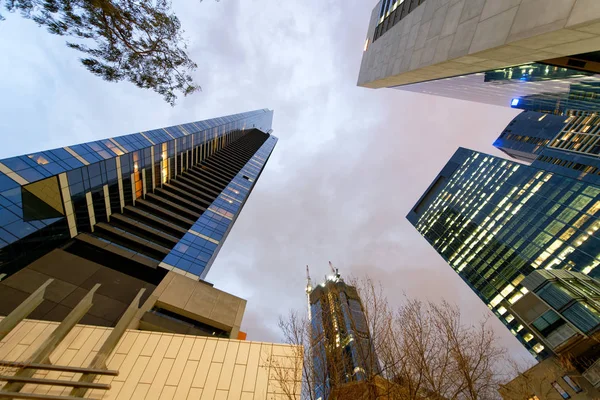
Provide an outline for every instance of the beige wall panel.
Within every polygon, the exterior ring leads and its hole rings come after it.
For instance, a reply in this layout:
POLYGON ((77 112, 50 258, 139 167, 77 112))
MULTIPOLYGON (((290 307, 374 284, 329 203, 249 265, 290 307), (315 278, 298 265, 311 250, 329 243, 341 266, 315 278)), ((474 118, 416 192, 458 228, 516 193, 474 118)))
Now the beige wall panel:
MULTIPOLYGON (((129 353, 127 353, 125 358, 120 368, 120 374, 113 379, 116 381, 125 381, 132 370, 139 356, 148 337, 147 335, 140 335, 139 338, 140 340, 135 341, 131 347, 129 353)), ((141 372, 138 379, 138 381, 141 376, 141 372)))
POLYGON ((152 382, 148 395, 146 396, 146 400, 154 400, 159 399, 161 395, 161 391, 164 386, 169 373, 174 363, 174 359, 167 359, 163 359, 155 377, 152 382))
POLYGON ((227 400, 241 400, 242 389, 246 367, 245 365, 236 364, 234 368, 233 374, 229 391, 229 394, 227 400))
POLYGON ((171 400, 175 398, 174 396, 175 396, 176 387, 172 386, 165 386, 162 391, 159 400, 171 400))
MULTIPOLYGON (((149 363, 140 380, 141 383, 153 383, 154 378, 158 371, 164 358, 166 352, 172 339, 172 335, 160 335, 159 340, 156 346, 153 350, 149 363)), ((146 354, 151 351, 147 348, 146 353, 142 350, 142 354, 146 354)))
POLYGON ((248 359, 248 356, 250 348, 250 343, 246 342, 240 342, 240 343, 236 360, 236 364, 246 364, 248 359))
POLYGON ((150 388, 150 384, 141 384, 141 383, 137 385, 137 386, 131 397, 132 400, 135 399, 144 399, 146 396, 150 388))
POLYGON ((177 390, 175 396, 176 399, 183 399, 187 398, 195 373, 198 367, 199 361, 187 361, 184 368, 177 386, 177 390))
POLYGON ((217 389, 224 390, 228 390, 230 386, 231 381, 234 367, 237 356, 237 352, 239 347, 239 343, 233 341, 228 343, 227 349, 223 366, 220 376, 218 385, 217 389))
POLYGON ((201 400, 213 400, 216 390, 220 373, 222 367, 222 363, 211 363, 210 366, 207 378, 205 383, 203 392, 201 400))
MULTIPOLYGON (((154 334, 149 337, 144 346, 140 354, 140 355, 145 356, 152 356, 155 351, 160 340, 162 336, 163 335, 154 335, 154 334)), ((166 350, 167 346, 164 346, 166 352, 166 350)), ((170 338, 168 338, 169 343, 170 342, 170 338)))
POLYGON ((202 356, 201 355, 200 363, 193 380, 192 387, 204 388, 213 355, 217 344, 217 340, 211 339, 207 339, 202 356))
POLYGON ((165 355, 165 358, 174 358, 176 357, 183 342, 183 336, 179 335, 174 335, 169 346, 167 351, 165 355))
POLYGON ((214 400, 227 400, 228 395, 228 391, 226 390, 217 390, 215 394, 214 400))
POLYGON ((197 400, 201 398, 203 389, 197 388, 191 388, 188 394, 187 399, 188 400, 197 400))
POLYGON ((145 356, 140 356, 136 358, 136 359, 131 371, 128 375, 120 392, 116 400, 122 400, 135 399, 132 396, 138 385, 140 379, 151 357, 145 356))
POLYGON ((261 345, 260 343, 251 343, 247 365, 247 368, 244 381, 243 387, 242 391, 254 392, 256 381, 256 377, 258 369, 260 355, 261 345))
POLYGON ((196 337, 194 343, 188 359, 190 360, 194 360, 199 361, 202 355, 204 347, 206 343, 206 339, 201 337, 196 337))
POLYGON ((133 345, 133 344, 139 333, 138 331, 129 331, 124 334, 124 335, 116 349, 116 353, 119 354, 127 354, 133 345))
MULTIPOLYGON (((107 400, 135 399, 148 400, 173 399, 245 400, 254 399, 265 400, 274 396, 267 391, 279 392, 277 385, 269 381, 269 368, 265 364, 273 351, 278 354, 275 358, 289 362, 293 359, 284 355, 294 353, 284 346, 224 339, 219 339, 141 331, 127 331, 107 362, 107 368, 119 370, 119 376, 97 376, 96 382, 111 384, 111 391, 91 390, 86 394, 86 398, 107 400)), ((65 339, 51 356, 52 362, 57 365, 88 366, 112 329, 108 328, 78 325, 65 339)), ((30 354, 48 337, 58 324, 53 322, 25 320, 0 342, 0 359, 22 361, 30 354)), ((59 396, 69 394, 71 388, 29 384, 24 387, 24 392, 59 396)), ((58 371, 38 371, 35 376, 50 379, 76 380, 80 375, 58 371)))
POLYGON ((176 357, 175 362, 167 380, 165 385, 170 385, 177 386, 183 372, 194 341, 194 337, 187 337, 183 339, 182 344, 176 357))
POLYGON ((264 365, 272 350, 272 346, 268 344, 262 343, 261 348, 260 355, 258 360, 259 367, 257 372, 254 393, 254 400, 265 400, 268 388, 269 372, 268 366, 267 368, 259 366, 264 365))
POLYGON ((213 362, 224 362, 225 356, 227 349, 228 341, 226 340, 219 340, 212 359, 213 362))

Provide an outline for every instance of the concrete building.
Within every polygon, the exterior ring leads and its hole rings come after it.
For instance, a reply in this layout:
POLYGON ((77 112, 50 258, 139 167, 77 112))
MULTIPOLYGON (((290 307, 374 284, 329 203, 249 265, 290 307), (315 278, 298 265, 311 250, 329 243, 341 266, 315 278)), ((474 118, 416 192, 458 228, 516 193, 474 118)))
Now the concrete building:
POLYGON ((371 14, 358 81, 359 86, 374 88, 391 87, 421 93, 431 94, 503 106, 519 106, 520 99, 529 96, 557 98, 568 94, 573 84, 598 84, 600 65, 597 52, 600 48, 600 2, 588 0, 382 0, 376 5, 371 14))
POLYGON ((519 375, 509 382, 501 386, 498 391, 504 400, 561 400, 565 399, 582 400, 595 400, 600 398, 600 392, 585 380, 574 376, 573 372, 566 368, 561 363, 559 359, 555 357, 551 357, 537 364, 519 375))
MULTIPOLYGON (((299 400, 302 371, 302 349, 294 346, 269 343, 249 342, 214 336, 210 337, 199 336, 197 332, 178 334, 162 329, 148 331, 148 326, 139 325, 143 330, 136 328, 149 306, 179 307, 182 313, 198 300, 206 299, 211 292, 204 283, 170 272, 168 276, 144 305, 138 310, 139 302, 145 289, 141 289, 114 328, 77 324, 99 299, 95 296, 101 284, 95 285, 61 322, 25 319, 48 296, 53 296, 49 280, 39 288, 7 317, 0 317, 0 398, 67 399, 82 398, 110 400, 169 400, 174 399, 215 400, 299 400)), ((193 312, 210 320, 219 322, 221 328, 239 321, 241 303, 235 308, 236 301, 210 302, 200 305, 204 312, 192 307, 193 312)))
POLYGON ((102 283, 95 296, 94 307, 82 318, 81 323, 102 326, 114 326, 140 289, 146 289, 143 300, 155 299, 141 318, 142 325, 167 332, 214 335, 237 338, 245 301, 213 289, 204 279, 256 183, 277 141, 271 134, 272 110, 258 110, 249 112, 137 133, 0 160, 0 315, 7 315, 48 279, 53 279, 43 303, 33 311, 30 318, 60 322, 95 284, 102 283), (209 307, 229 307, 227 319, 219 319, 210 312, 209 307), (186 296, 187 303, 173 297, 174 285, 186 296), (173 279, 172 272, 181 275, 173 279))
POLYGON ((600 329, 600 282, 584 274, 562 270, 536 270, 523 280, 522 284, 530 291, 514 304, 502 303, 512 315, 556 355, 532 367, 501 388, 500 392, 505 399, 520 399, 535 396, 539 399, 560 399, 564 398, 585 399, 600 399, 600 348, 596 338, 600 329))

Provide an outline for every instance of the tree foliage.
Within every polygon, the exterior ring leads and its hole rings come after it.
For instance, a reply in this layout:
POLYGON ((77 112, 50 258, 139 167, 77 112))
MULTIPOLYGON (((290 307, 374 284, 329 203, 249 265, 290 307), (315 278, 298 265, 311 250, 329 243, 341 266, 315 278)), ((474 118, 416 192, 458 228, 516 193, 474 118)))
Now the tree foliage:
POLYGON ((176 93, 181 93, 185 96, 200 90, 199 86, 194 83, 190 73, 198 67, 186 54, 187 46, 179 20, 171 10, 170 0, 4 0, 4 7, 10 12, 18 11, 24 17, 35 21, 38 25, 46 27, 50 33, 68 37, 75 40, 66 42, 68 46, 83 53, 81 62, 89 71, 105 80, 113 82, 128 80, 140 88, 151 89, 160 94, 169 104, 174 105, 177 97, 176 93))

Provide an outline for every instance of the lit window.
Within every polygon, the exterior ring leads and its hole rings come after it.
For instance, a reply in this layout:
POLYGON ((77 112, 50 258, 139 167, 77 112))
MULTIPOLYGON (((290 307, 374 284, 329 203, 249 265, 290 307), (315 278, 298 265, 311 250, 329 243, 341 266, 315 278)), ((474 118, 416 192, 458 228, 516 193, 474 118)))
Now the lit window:
POLYGON ((514 320, 514 316, 510 314, 506 316, 506 321, 509 323, 513 321, 514 320))
POLYGON ((539 344, 537 344, 533 346, 533 350, 537 353, 540 353, 544 348, 544 346, 538 343, 539 344))
POLYGON ((523 337, 526 342, 528 342, 533 339, 533 335, 530 333, 526 333, 523 337))
POLYGON ((568 399, 571 397, 557 382, 553 382, 552 385, 555 390, 560 394, 563 399, 568 399))
POLYGON ((514 286, 513 286, 509 284, 501 291, 501 295, 504 297, 508 296, 508 294, 509 294, 514 290, 514 286))
POLYGON ((572 380, 572 378, 566 375, 564 377, 563 375, 563 380, 576 392, 574 393, 578 393, 582 391, 582 389, 577 383, 572 380))
POLYGON ((512 305, 513 304, 518 301, 522 296, 523 298, 523 294, 519 292, 510 298, 509 301, 512 305))
POLYGON ((497 295, 490 303, 491 306, 494 307, 500 303, 503 299, 503 296, 499 295, 497 295))
POLYGON ((502 306, 498 308, 498 313, 501 315, 505 314, 507 310, 505 307, 502 306))

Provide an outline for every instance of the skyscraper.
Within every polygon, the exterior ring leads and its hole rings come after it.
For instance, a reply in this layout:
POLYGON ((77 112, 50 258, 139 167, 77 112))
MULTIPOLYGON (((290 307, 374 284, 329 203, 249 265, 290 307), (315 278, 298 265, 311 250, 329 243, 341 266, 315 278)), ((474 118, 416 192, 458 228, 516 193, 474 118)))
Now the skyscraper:
POLYGON ((31 318, 61 321, 93 284, 102 283, 91 312, 82 322, 97 325, 112 326, 141 288, 146 288, 145 301, 170 270, 197 281, 204 279, 262 171, 277 141, 271 134, 272 111, 265 109, 142 132, 0 160, 0 315, 6 315, 48 278, 53 278, 49 297, 36 309, 31 318))
POLYGON ((567 97, 572 85, 581 83, 595 85, 599 82, 600 63, 597 25, 600 21, 600 6, 595 2, 576 0, 551 0, 547 1, 527 0, 504 1, 486 0, 437 1, 433 0, 382 0, 376 5, 371 14, 358 81, 359 86, 374 88, 385 87, 504 106, 525 107, 534 102, 543 103, 545 98, 556 104, 557 99, 567 97))
POLYGON ((597 114, 583 111, 571 111, 569 116, 554 115, 537 112, 524 111, 512 120, 493 145, 515 159, 532 162, 532 166, 600 186, 600 119, 597 114))
POLYGON ((507 310, 503 303, 513 304, 528 291, 520 282, 533 271, 540 268, 573 270, 595 277, 600 276, 600 233, 600 187, 544 170, 461 148, 452 157, 407 216, 408 220, 501 320, 531 353, 542 359, 549 353, 507 310))
POLYGON ((332 272, 325 281, 313 288, 309 276, 306 291, 309 303, 309 316, 311 324, 311 336, 312 366, 314 373, 314 384, 317 399, 327 399, 331 390, 351 381, 360 381, 373 376, 379 373, 379 364, 376 356, 362 302, 356 288, 345 283, 336 269, 331 268, 332 272))

